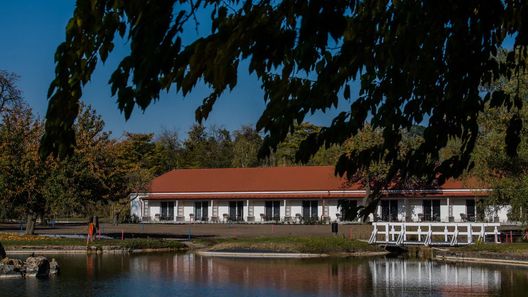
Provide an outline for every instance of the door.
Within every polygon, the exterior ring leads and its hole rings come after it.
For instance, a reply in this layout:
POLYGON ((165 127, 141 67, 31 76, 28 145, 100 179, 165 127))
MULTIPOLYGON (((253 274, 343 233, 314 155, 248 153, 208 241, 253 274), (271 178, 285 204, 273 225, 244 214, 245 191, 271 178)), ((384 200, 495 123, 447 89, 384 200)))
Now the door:
POLYGON ((195 221, 201 221, 202 219, 202 203, 200 202, 195 202, 195 208, 194 213, 195 217, 195 221))
POLYGON ((389 221, 390 205, 389 200, 382 200, 381 203, 381 213, 382 211, 381 217, 382 221, 389 221))
POLYGON ((311 217, 313 220, 317 220, 319 218, 318 213, 318 201, 311 201, 311 217))
POLYGON ((196 221, 207 221, 208 219, 208 202, 206 201, 197 201, 199 202, 195 202, 195 213, 194 211, 196 221))
POLYGON ((391 221, 398 221, 398 201, 396 200, 390 200, 390 217, 391 221))
POLYGON ((163 220, 174 220, 174 202, 161 202, 161 215, 160 219, 163 220))
POLYGON ((233 201, 229 202, 229 210, 230 220, 235 221, 242 221, 243 219, 243 201, 233 201))
POLYGON ((473 199, 468 199, 466 200, 466 204, 467 220, 470 221, 475 221, 475 200, 473 199))
POLYGON ((231 221, 236 221, 237 213, 237 202, 233 201, 229 202, 229 216, 231 221))
POLYGON ((437 222, 441 221, 440 208, 440 200, 432 200, 432 212, 433 216, 432 220, 437 222))
POLYGON ((435 200, 427 199, 423 201, 423 209, 424 221, 441 221, 440 206, 440 200, 436 199, 435 200))
POLYGON ((307 200, 302 202, 303 208, 303 218, 305 221, 308 220, 318 220, 319 216, 318 215, 318 201, 316 200, 310 201, 312 200, 307 200))
POLYGON ((308 220, 310 217, 310 201, 303 201, 302 203, 303 211, 302 215, 304 220, 308 220))
POLYGON ((202 221, 207 221, 208 219, 208 207, 209 203, 207 201, 203 201, 205 202, 202 202, 202 221))
POLYGON ((265 204, 265 219, 266 221, 273 220, 277 221, 280 220, 280 201, 266 201, 265 204))
POLYGON ((280 201, 274 201, 273 204, 273 220, 278 221, 280 220, 280 201))
POLYGON ((273 216, 273 201, 266 201, 265 204, 265 221, 270 221, 273 216))
POLYGON ((431 205, 431 200, 423 200, 423 212, 424 218, 423 216, 424 221, 430 221, 432 220, 431 205))

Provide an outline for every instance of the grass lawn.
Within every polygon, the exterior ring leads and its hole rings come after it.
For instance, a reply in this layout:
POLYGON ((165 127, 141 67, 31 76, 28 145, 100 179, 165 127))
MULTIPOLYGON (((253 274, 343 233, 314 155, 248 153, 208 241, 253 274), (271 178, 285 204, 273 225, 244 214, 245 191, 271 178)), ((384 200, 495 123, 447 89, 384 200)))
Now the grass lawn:
MULTIPOLYGON (((87 246, 86 240, 82 239, 60 238, 53 238, 35 235, 31 236, 20 235, 12 233, 0 233, 0 241, 5 248, 24 247, 50 247, 54 246, 58 247, 77 246, 87 246)), ((126 239, 124 240, 98 240, 89 243, 89 246, 101 247, 105 246, 109 246, 126 249, 168 249, 181 250, 186 249, 186 245, 178 241, 171 240, 149 239, 126 239)))
POLYGON ((333 254, 342 253, 380 252, 384 251, 379 247, 370 245, 364 241, 352 240, 341 237, 318 237, 314 236, 310 237, 296 236, 287 236, 285 237, 264 237, 242 238, 216 239, 206 239, 196 240, 197 243, 209 246, 209 250, 216 251, 253 251, 276 252, 303 253, 333 254))

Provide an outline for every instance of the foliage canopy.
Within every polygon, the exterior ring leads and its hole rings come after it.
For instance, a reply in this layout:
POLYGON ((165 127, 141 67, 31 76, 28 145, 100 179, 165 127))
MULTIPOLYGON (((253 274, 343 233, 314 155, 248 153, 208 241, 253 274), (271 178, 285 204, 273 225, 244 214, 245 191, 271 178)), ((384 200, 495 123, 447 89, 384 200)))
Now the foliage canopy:
POLYGON ((301 144, 296 159, 305 162, 321 148, 341 144, 358 133, 368 124, 383 134, 380 144, 342 154, 337 164, 337 172, 351 176, 358 170, 368 168, 372 162, 383 161, 387 166, 386 182, 395 177, 404 179, 411 176, 445 179, 459 176, 472 165, 471 158, 479 132, 478 116, 486 107, 505 107, 508 113, 504 138, 509 156, 516 156, 523 123, 518 111, 522 108, 522 99, 500 89, 481 89, 502 77, 510 78, 523 72, 526 65, 528 37, 528 2, 519 0, 424 1, 352 0, 325 1, 284 0, 280 1, 204 0, 187 1, 163 0, 78 0, 74 13, 66 28, 66 39, 58 48, 56 54, 56 76, 49 89, 49 106, 41 153, 69 154, 74 144, 74 124, 83 87, 89 80, 99 60, 104 62, 114 47, 114 41, 119 35, 129 41, 130 53, 121 62, 110 78, 112 94, 117 96, 118 107, 128 119, 135 107, 145 110, 164 91, 174 88, 186 95, 201 81, 212 90, 195 113, 199 121, 205 119, 221 94, 237 85, 240 60, 249 61, 248 73, 255 73, 261 83, 267 105, 257 124, 257 129, 266 132, 260 155, 268 155, 308 114, 344 104, 350 108, 333 119, 332 124, 310 134, 301 144), (211 12, 212 26, 209 34, 184 44, 182 38, 187 23, 193 20, 198 10, 211 12), (423 141, 401 153, 403 135, 418 124, 424 125, 423 141), (506 40, 513 41, 513 49, 505 59, 497 59, 498 53, 506 40), (440 151, 453 139, 459 140, 451 155, 441 160, 440 151))

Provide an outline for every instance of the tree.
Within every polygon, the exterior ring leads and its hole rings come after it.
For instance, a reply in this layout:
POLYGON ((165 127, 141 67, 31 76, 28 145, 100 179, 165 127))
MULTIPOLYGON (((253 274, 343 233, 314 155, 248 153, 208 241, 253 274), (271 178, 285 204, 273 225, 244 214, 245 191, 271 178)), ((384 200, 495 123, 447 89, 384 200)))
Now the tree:
POLYGON ((121 215, 129 208, 130 204, 129 197, 130 193, 135 193, 146 192, 149 183, 152 179, 160 166, 156 163, 156 145, 153 141, 154 134, 143 134, 125 133, 125 139, 112 145, 110 149, 111 161, 112 162, 110 166, 112 173, 109 177, 108 183, 111 187, 110 191, 114 199, 111 207, 112 215, 116 223, 124 218, 121 215))
POLYGON ((125 138, 120 144, 124 153, 122 156, 126 162, 132 166, 136 166, 142 168, 153 168, 153 160, 155 156, 155 145, 153 141, 154 134, 150 133, 145 134, 137 133, 133 133, 125 132, 125 138))
POLYGON ((208 154, 210 151, 207 147, 207 135, 206 128, 202 125, 193 125, 187 134, 187 138, 184 142, 184 155, 185 167, 190 168, 195 168, 206 167, 205 165, 208 161, 209 157, 208 154))
POLYGON ((38 154, 39 140, 42 135, 42 123, 33 117, 32 110, 24 104, 20 104, 4 114, 2 122, 0 126, 0 170, 2 177, 4 206, 5 205, 20 216, 26 216, 26 234, 33 234, 35 222, 38 215, 42 215, 45 211, 46 203, 43 193, 43 189, 42 185, 44 185, 46 160, 40 160, 38 154))
POLYGON ((98 204, 109 203, 113 198, 110 188, 113 186, 109 184, 109 176, 113 174, 110 147, 112 143, 109 138, 111 133, 104 131, 105 123, 92 107, 83 103, 80 107, 80 114, 75 123, 75 130, 77 141, 73 154, 62 160, 57 161, 56 165, 50 168, 47 193, 48 201, 51 213, 57 215, 77 216, 82 215, 93 215, 98 204))
POLYGON ((238 168, 252 167, 256 167, 260 165, 257 155, 260 147, 262 143, 262 139, 258 132, 254 128, 250 126, 242 126, 239 130, 234 131, 233 152, 233 158, 231 166, 238 168))
MULTIPOLYGON (((292 131, 284 140, 283 142, 279 144, 273 154, 272 158, 275 162, 274 166, 286 166, 296 164, 298 160, 296 154, 302 142, 308 138, 311 134, 319 132, 320 128, 310 123, 304 122, 294 126, 292 131)), ((267 147, 261 147, 266 151, 267 147)))
POLYGON ((209 148, 208 150, 209 162, 210 163, 203 167, 218 168, 226 168, 231 166, 233 157, 233 143, 231 137, 231 133, 227 129, 223 128, 216 127, 212 127, 208 130, 210 135, 208 140, 209 148))
MULTIPOLYGON (((0 121, 3 117, 3 116, 11 110, 11 108, 17 105, 22 101, 21 96, 20 90, 16 86, 17 75, 10 73, 0 69, 0 121)), ((0 173, 0 197, 5 198, 5 193, 7 184, 5 178, 8 177, 4 174, 0 173)), ((8 216, 12 211, 10 204, 5 203, 1 203, 6 206, 0 210, 0 218, 8 216)), ((5 166, 6 159, 1 158, 0 161, 0 166, 5 166)))
POLYGON ((157 176, 173 169, 181 167, 182 161, 182 154, 183 148, 177 132, 165 129, 163 129, 157 138, 155 142, 155 162, 157 166, 155 173, 157 176))
POLYGON ((184 167, 189 168, 221 168, 230 167, 232 162, 233 154, 231 137, 229 131, 223 128, 213 127, 208 130, 202 125, 193 125, 188 132, 187 137, 183 144, 184 148, 183 151, 184 167))
MULTIPOLYGON (((475 165, 474 175, 478 177, 485 185, 494 189, 490 196, 485 203, 489 205, 509 205, 513 208, 510 214, 510 218, 520 221, 524 221, 528 220, 527 212, 528 208, 528 136, 528 132, 527 127, 523 128, 517 156, 511 157, 507 155, 505 147, 498 140, 506 134, 503 124, 509 114, 504 110, 494 110, 487 113, 482 118, 481 123, 482 131, 477 144, 473 158, 475 165)), ((522 121, 528 121, 528 109, 523 108, 521 115, 522 121)))
MULTIPOLYGON (((491 109, 488 105, 479 119, 480 132, 473 157, 475 167, 471 174, 478 177, 483 187, 490 187, 495 190, 490 193, 490 199, 484 200, 484 205, 493 206, 490 210, 494 212, 502 205, 511 205, 510 219, 527 222, 528 218, 528 134, 528 129, 525 125, 520 132, 517 154, 511 157, 507 152, 507 148, 501 140, 508 133, 506 123, 511 116, 506 106, 491 109)), ((508 80, 503 78, 499 79, 490 87, 499 89, 511 95, 520 97, 525 103, 528 99, 528 74, 524 73, 517 78, 508 80)), ((516 114, 523 123, 528 121, 528 107, 524 105, 516 114)))
POLYGON ((262 152, 268 156, 308 114, 344 104, 351 107, 334 118, 331 125, 311 134, 302 144, 296 158, 304 163, 322 147, 328 148, 358 134, 367 124, 382 131, 383 138, 380 145, 343 156, 337 164, 337 173, 351 177, 359 170, 369 167, 374 158, 360 158, 365 155, 382 156, 389 167, 387 181, 397 176, 403 180, 412 176, 436 179, 441 183, 447 178, 458 177, 471 166, 471 158, 479 133, 478 119, 488 103, 491 107, 506 106, 509 114, 504 142, 511 157, 517 153, 522 122, 518 115, 522 100, 501 90, 481 90, 480 86, 491 84, 498 76, 513 77, 526 68, 528 35, 525 21, 528 17, 528 3, 519 0, 429 1, 386 1, 382 0, 302 1, 298 0, 228 1, 157 1, 79 0, 66 30, 66 40, 58 48, 56 54, 56 78, 51 82, 45 135, 42 140, 42 155, 52 152, 61 155, 70 152, 74 141, 73 125, 83 87, 89 80, 99 60, 104 62, 114 47, 114 38, 119 35, 130 40, 130 54, 123 59, 110 78, 112 93, 117 96, 118 107, 128 119, 136 106, 143 110, 164 91, 174 87, 186 96, 201 80, 212 90, 195 113, 199 121, 206 119, 216 101, 224 91, 236 87, 241 59, 249 61, 248 72, 256 74, 262 85, 267 106, 257 124, 257 130, 266 132, 262 152), (211 12, 212 26, 210 33, 183 44, 184 28, 200 8, 211 12), (423 139, 419 146, 401 154, 402 134, 418 124, 424 124, 423 139), (460 140, 452 157, 441 160, 440 152, 452 138, 460 140), (504 61, 496 58, 504 40, 513 40, 513 49, 504 61))
POLYGON ((2 70, 0 70, 0 116, 8 109, 20 104, 22 102, 21 91, 16 87, 16 83, 18 76, 12 73, 2 70))

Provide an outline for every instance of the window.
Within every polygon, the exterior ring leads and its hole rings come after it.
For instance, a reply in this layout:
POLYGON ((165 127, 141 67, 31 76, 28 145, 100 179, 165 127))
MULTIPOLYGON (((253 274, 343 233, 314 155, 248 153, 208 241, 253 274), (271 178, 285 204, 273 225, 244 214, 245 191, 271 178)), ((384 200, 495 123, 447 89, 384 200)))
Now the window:
POLYGON ((195 221, 207 221, 208 219, 208 202, 206 201, 197 201, 199 202, 195 202, 194 213, 195 217, 195 221))
POLYGON ((308 200, 302 202, 303 210, 303 218, 305 221, 308 220, 318 220, 318 201, 308 201, 308 200))
POLYGON ((382 221, 398 221, 398 201, 396 200, 383 200, 381 201, 382 215, 382 221))
POLYGON ((440 207, 440 200, 437 199, 433 200, 429 199, 425 199, 424 201, 423 199, 423 220, 426 221, 439 221, 441 220, 440 207))
POLYGON ((280 201, 266 201, 265 204, 265 220, 268 221, 273 220, 277 221, 280 220, 280 201))
POLYGON ((473 199, 467 199, 466 202, 466 210, 467 220, 471 222, 474 222, 475 220, 475 200, 473 199))
POLYGON ((170 221, 174 220, 174 202, 161 202, 161 209, 160 220, 166 220, 170 221))
POLYGON ((230 202, 229 203, 229 212, 230 220, 233 221, 243 221, 243 201, 232 201, 230 202))

